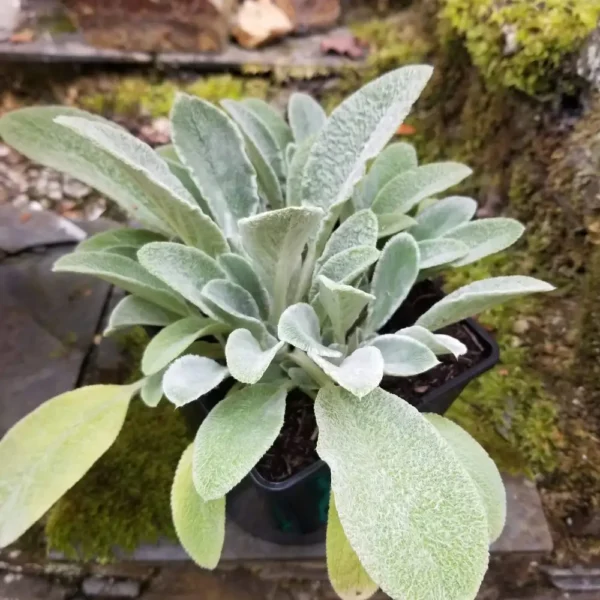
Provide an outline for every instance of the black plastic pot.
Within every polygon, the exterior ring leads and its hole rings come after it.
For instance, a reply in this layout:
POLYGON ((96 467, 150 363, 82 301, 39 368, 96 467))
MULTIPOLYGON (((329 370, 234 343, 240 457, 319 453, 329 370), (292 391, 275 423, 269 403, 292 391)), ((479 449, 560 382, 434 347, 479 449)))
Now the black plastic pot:
MULTIPOLYGON (((323 461, 318 461, 309 467, 282 482, 269 482, 255 469, 232 491, 227 500, 227 513, 235 522, 252 535, 280 545, 306 545, 324 541, 330 490, 330 470, 323 461)), ((483 349, 480 360, 454 378, 423 395, 416 407, 421 412, 444 414, 468 384, 476 378, 493 367, 499 361, 499 349, 494 339, 486 330, 470 318, 462 323, 483 349)), ((204 398, 202 402, 196 402, 181 408, 192 431, 196 431, 205 415, 228 392, 222 386, 204 398)))

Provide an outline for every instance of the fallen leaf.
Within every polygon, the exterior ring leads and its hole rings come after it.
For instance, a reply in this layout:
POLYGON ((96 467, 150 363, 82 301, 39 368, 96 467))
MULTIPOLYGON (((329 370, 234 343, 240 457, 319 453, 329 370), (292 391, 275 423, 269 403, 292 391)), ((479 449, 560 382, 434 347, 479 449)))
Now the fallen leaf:
POLYGON ((293 29, 293 23, 285 12, 270 0, 245 0, 239 9, 234 21, 232 33, 240 45, 246 48, 252 49, 290 33, 293 29))
POLYGON ((31 29, 23 29, 23 30, 13 33, 9 39, 10 42, 16 44, 20 44, 32 42, 35 37, 35 31, 31 29))
POLYGON ((409 136, 414 135, 417 131, 415 127, 412 126, 405 123, 402 123, 399 127, 396 132, 396 135, 400 135, 409 136))
POLYGON ((322 54, 334 54, 342 56, 347 56, 353 59, 361 59, 366 56, 368 49, 368 44, 352 34, 334 34, 323 39, 320 46, 322 54))
POLYGON ((19 219, 20 223, 27 223, 32 217, 32 213, 30 212, 24 212, 20 214, 19 219))

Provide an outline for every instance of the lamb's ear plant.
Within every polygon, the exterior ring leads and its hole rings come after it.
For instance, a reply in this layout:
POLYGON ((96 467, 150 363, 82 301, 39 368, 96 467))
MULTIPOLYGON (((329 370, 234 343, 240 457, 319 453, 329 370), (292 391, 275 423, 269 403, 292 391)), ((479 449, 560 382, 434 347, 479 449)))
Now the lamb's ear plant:
POLYGON ((317 453, 331 468, 332 497, 327 537, 328 565, 332 584, 342 598, 368 598, 380 587, 395 600, 474 599, 488 563, 488 545, 499 536, 505 520, 505 497, 499 473, 483 449, 462 429, 441 416, 420 414, 411 404, 379 388, 383 376, 408 377, 436 367, 440 355, 462 356, 467 350, 462 342, 438 330, 506 300, 553 288, 544 282, 523 276, 498 277, 471 283, 440 300, 409 327, 380 335, 418 281, 505 249, 521 236, 524 227, 506 217, 474 221, 476 201, 459 195, 432 200, 469 175, 469 168, 451 161, 419 166, 415 149, 405 143, 388 144, 432 74, 429 66, 405 66, 372 82, 342 103, 328 118, 312 97, 294 93, 286 119, 260 100, 225 101, 222 109, 188 95, 178 95, 172 110, 173 145, 154 150, 111 122, 78 110, 58 107, 24 108, 0 118, 0 133, 4 141, 34 160, 75 176, 114 200, 143 227, 96 234, 55 264, 55 270, 95 275, 129 292, 111 314, 106 333, 137 325, 162 328, 145 350, 141 366, 144 378, 132 386, 90 386, 52 398, 13 427, 0 443, 0 547, 14 542, 81 478, 117 436, 131 398, 137 393, 150 408, 165 398, 177 407, 196 401, 228 379, 236 380, 229 393, 210 412, 178 465, 172 489, 172 514, 179 541, 200 566, 215 568, 223 546, 226 495, 243 479, 275 441, 283 426, 288 392, 297 387, 313 399, 319 432, 317 453))

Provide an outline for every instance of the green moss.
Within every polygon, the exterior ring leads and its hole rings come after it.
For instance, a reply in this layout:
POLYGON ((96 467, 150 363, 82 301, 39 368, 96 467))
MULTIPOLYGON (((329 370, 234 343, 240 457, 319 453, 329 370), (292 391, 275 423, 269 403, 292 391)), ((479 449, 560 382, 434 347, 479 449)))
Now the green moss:
MULTIPOLYGON (((116 548, 132 552, 140 543, 157 541, 160 537, 175 538, 170 512, 170 489, 175 470, 182 453, 189 442, 187 430, 182 418, 173 406, 164 401, 153 409, 147 407, 136 397, 132 402, 122 430, 114 444, 91 469, 49 512, 45 527, 48 548, 62 552, 69 558, 110 560, 116 548)), ((117 373, 114 377, 126 383, 140 378, 139 365, 141 355, 148 341, 148 336, 140 327, 121 334, 120 341, 133 368, 129 373, 117 373)), ((108 374, 98 374, 105 380, 108 374)))
POLYGON ((555 91, 556 87, 563 87, 571 83, 560 76, 566 58, 578 49, 586 37, 595 28, 600 16, 600 2, 596 0, 545 0, 539 3, 528 0, 497 1, 493 0, 443 0, 441 15, 465 41, 472 60, 489 83, 506 87, 512 87, 533 95, 555 91))
POLYGON ((267 94, 269 83, 261 78, 237 77, 230 75, 215 75, 217 76, 200 77, 190 84, 168 79, 153 80, 147 77, 125 77, 112 80, 106 90, 84 94, 79 100, 80 105, 85 109, 98 113, 109 113, 121 115, 136 115, 141 113, 155 117, 168 116, 176 93, 182 91, 216 103, 224 98, 240 99, 249 96, 264 98, 267 94))
MULTIPOLYGON (((501 361, 499 366, 471 383, 452 407, 447 415, 469 431, 488 451, 502 471, 532 476, 551 472, 556 464, 556 449, 561 437, 557 428, 557 410, 556 401, 543 385, 540 375, 535 370, 534 352, 531 344, 524 335, 516 333, 515 323, 523 323, 527 328, 528 320, 539 311, 543 298, 526 298, 520 301, 503 305, 489 311, 480 317, 480 322, 493 332, 500 348, 501 361)), ((523 254, 518 253, 496 255, 476 264, 449 272, 445 283, 448 290, 455 289, 475 280, 489 277, 523 272, 523 254)))

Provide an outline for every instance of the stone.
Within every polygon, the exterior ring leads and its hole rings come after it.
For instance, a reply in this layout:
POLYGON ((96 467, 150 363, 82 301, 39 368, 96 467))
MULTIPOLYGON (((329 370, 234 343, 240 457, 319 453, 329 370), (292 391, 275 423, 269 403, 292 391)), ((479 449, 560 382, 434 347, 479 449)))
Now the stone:
POLYGON ((229 24, 233 8, 233 0, 123 0, 98 2, 94 0, 63 0, 67 10, 90 44, 102 48, 143 52, 218 52, 224 49, 227 43, 229 24))
POLYGON ((232 33, 241 46, 252 49, 284 36, 293 30, 293 24, 289 16, 272 0, 244 0, 237 13, 233 24, 232 33))
POLYGON ((542 567, 542 569, 548 576, 555 587, 566 592, 591 592, 600 593, 600 568, 589 567, 581 565, 577 565, 571 568, 561 568, 549 566, 542 567))
POLYGON ((2 387, 0 393, 0 437, 19 420, 49 398, 72 389, 77 385, 81 369, 93 340, 110 289, 109 285, 95 278, 71 273, 52 273, 51 268, 58 257, 71 250, 72 246, 47 249, 44 253, 26 253, 0 261, 0 331, 0 363, 2 367, 2 387))
POLYGON ((65 600, 72 596, 72 590, 57 583, 52 582, 44 578, 37 577, 9 574, 0 575, 0 599, 5 600, 65 600))
POLYGON ((331 27, 339 20, 341 13, 341 0, 275 0, 275 2, 289 17, 296 31, 300 32, 304 32, 315 29, 323 29, 331 27))
POLYGON ((75 200, 80 200, 84 198, 89 195, 93 191, 90 187, 83 183, 77 180, 73 179, 69 177, 65 177, 63 181, 63 189, 64 195, 75 200))
POLYGON ((30 210, 30 207, 16 207, 10 204, 0 205, 0 249, 8 254, 15 254, 34 247, 78 242, 84 240, 86 235, 82 229, 68 220, 51 212, 30 210))
POLYGON ((576 65, 578 74, 593 86, 596 90, 600 90, 600 25, 591 34, 583 46, 579 54, 576 65))
POLYGON ((82 590, 87 597, 94 598, 136 598, 140 595, 141 587, 140 582, 132 579, 126 580, 117 580, 110 578, 104 578, 95 576, 84 579, 82 586, 82 590))

